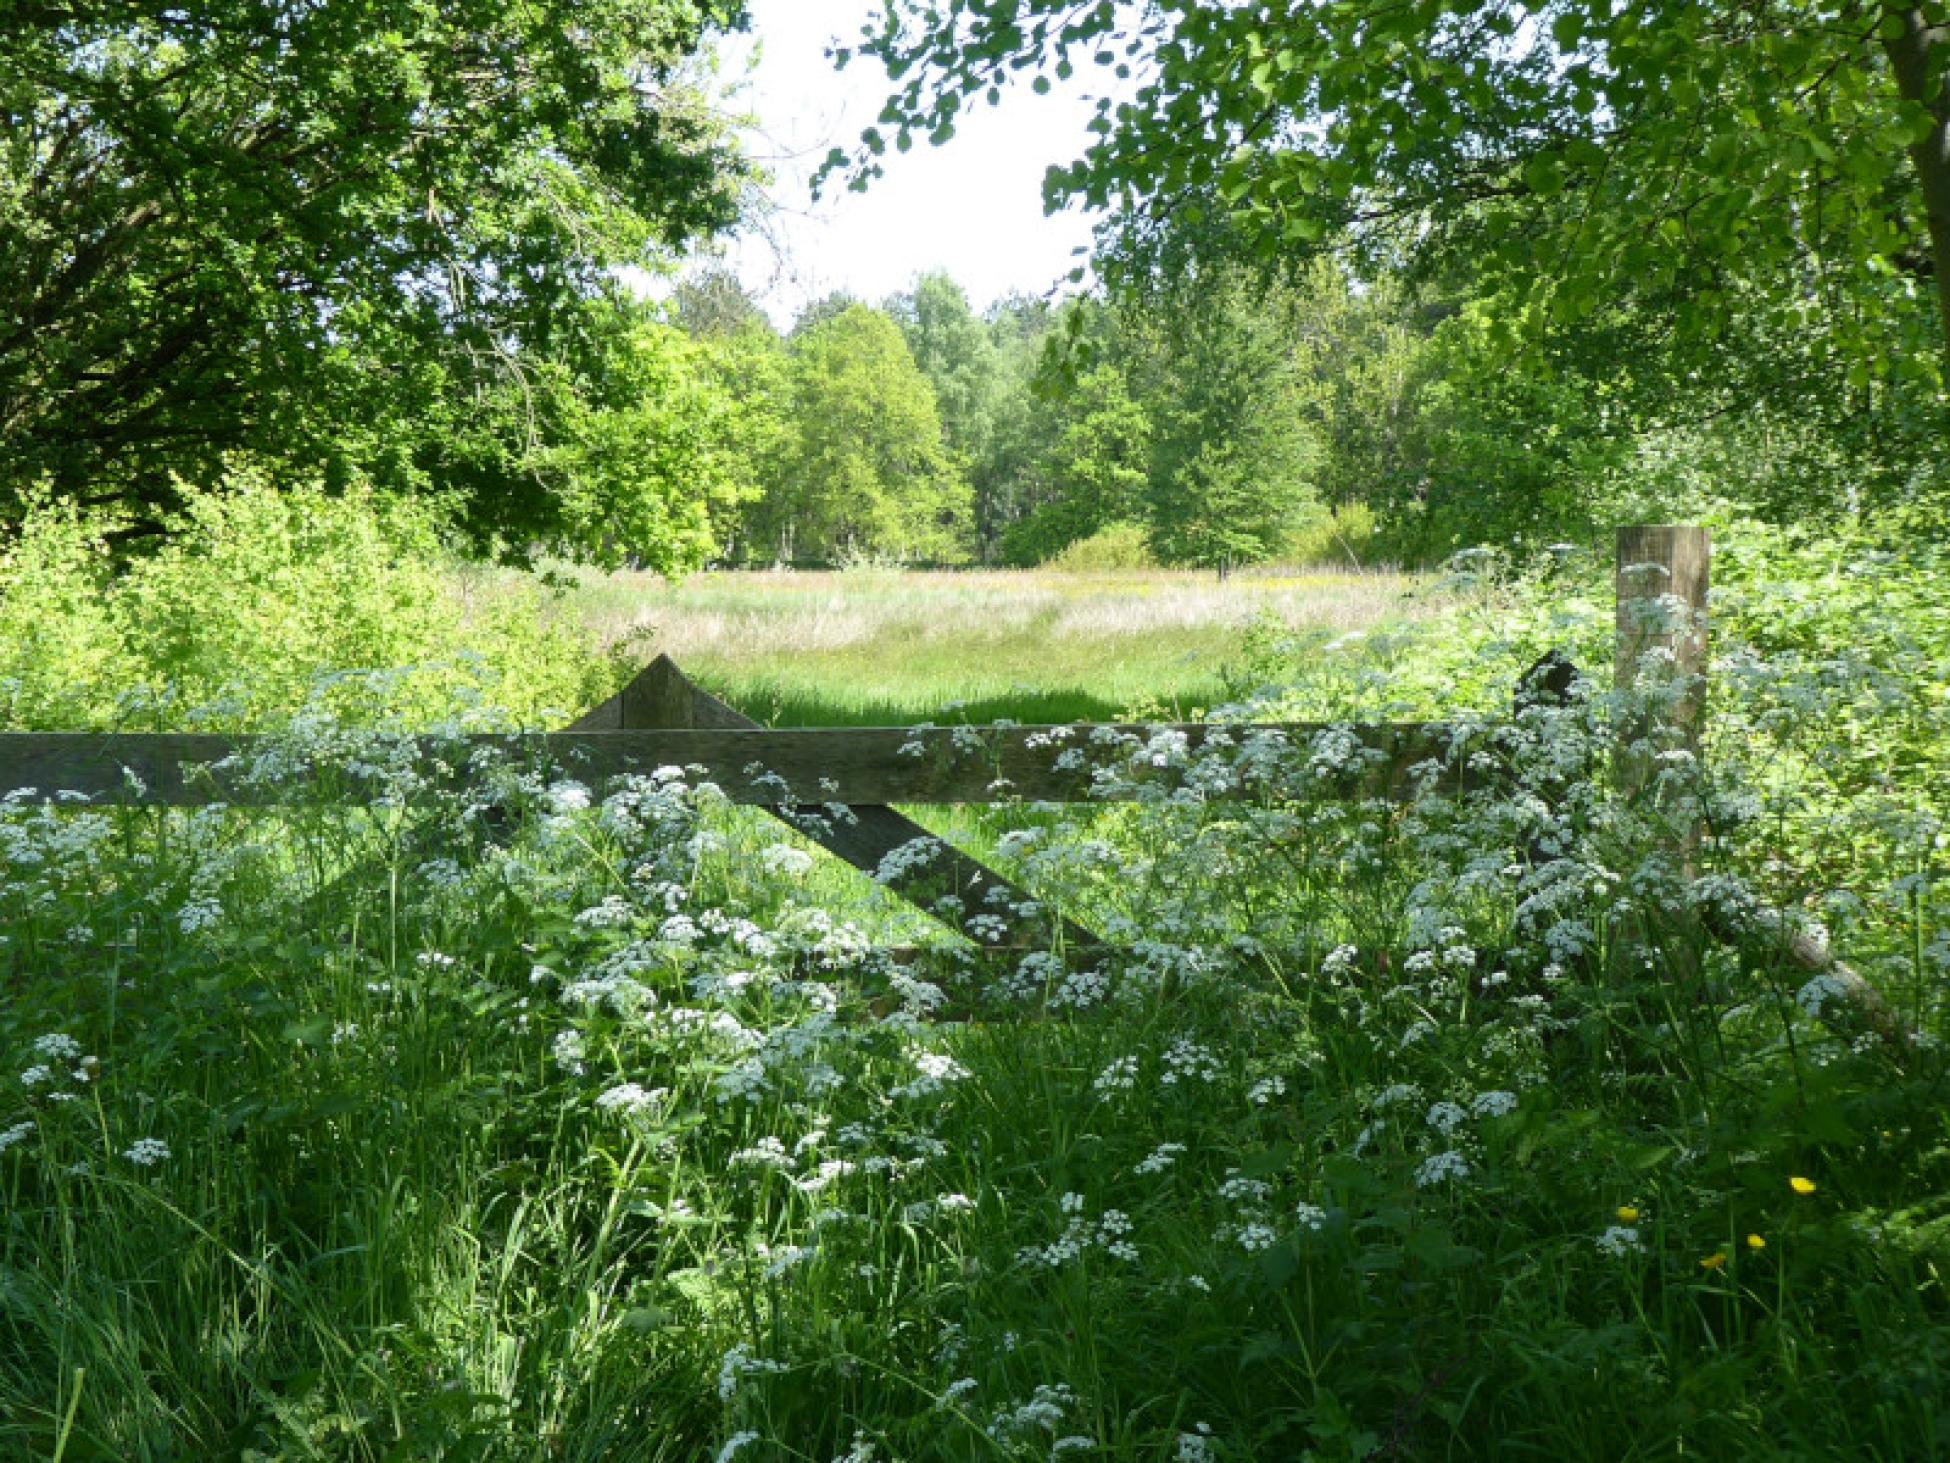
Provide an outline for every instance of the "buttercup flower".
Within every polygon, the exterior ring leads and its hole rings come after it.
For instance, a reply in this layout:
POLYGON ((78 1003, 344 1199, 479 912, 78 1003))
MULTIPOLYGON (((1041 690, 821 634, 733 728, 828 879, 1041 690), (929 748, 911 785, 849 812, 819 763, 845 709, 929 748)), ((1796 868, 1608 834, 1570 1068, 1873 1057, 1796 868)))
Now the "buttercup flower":
POLYGON ((1803 1196, 1812 1195, 1816 1190, 1816 1184, 1811 1180, 1802 1176, 1791 1176, 1789 1180, 1789 1185, 1793 1192, 1803 1196))

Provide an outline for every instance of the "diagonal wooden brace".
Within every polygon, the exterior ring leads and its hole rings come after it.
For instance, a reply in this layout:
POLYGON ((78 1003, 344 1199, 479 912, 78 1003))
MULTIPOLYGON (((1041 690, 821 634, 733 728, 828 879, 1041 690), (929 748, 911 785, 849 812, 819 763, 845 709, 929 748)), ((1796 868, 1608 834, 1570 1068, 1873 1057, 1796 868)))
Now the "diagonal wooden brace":
MULTIPOLYGON (((982 947, 999 953, 1049 943, 1048 927, 1038 914, 1018 911, 1040 909, 1040 900, 887 805, 855 805, 838 811, 816 803, 766 810, 850 865, 877 879, 888 854, 922 839, 939 845, 940 852, 922 867, 884 880, 885 886, 939 918, 928 901, 942 897, 942 883, 961 901, 965 916, 991 915, 974 930, 956 930, 982 947)), ((661 655, 620 692, 570 725, 571 732, 682 729, 755 729, 761 724, 692 684, 668 656, 661 655)), ((1055 925, 1063 945, 1072 950, 1098 947, 1100 939, 1069 920, 1055 925)))

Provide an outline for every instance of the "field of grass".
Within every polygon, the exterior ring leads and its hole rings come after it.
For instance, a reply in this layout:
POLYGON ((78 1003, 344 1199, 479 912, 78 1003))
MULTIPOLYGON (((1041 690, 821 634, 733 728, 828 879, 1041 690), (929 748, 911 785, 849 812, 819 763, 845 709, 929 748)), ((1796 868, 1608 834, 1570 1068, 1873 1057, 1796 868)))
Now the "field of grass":
MULTIPOLYGON (((1120 573, 847 571, 706 573, 674 586, 646 573, 576 574, 569 602, 601 643, 627 642, 643 654, 668 653, 699 683, 763 722, 780 725, 898 725, 929 721, 1108 721, 1137 706, 1175 715, 1210 706, 1225 695, 1225 669, 1238 658, 1244 629, 1260 616, 1274 616, 1297 632, 1334 636, 1421 616, 1432 600, 1427 579, 1383 572, 1273 571, 1236 574, 1221 584, 1212 574, 1160 571, 1120 573)), ((491 600, 505 577, 470 576, 465 592, 491 600)))

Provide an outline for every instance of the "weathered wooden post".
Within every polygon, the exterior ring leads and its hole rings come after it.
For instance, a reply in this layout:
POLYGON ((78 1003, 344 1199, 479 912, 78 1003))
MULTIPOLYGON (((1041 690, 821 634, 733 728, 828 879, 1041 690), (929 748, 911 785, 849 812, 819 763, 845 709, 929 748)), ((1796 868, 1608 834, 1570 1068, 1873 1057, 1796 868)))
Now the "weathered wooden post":
POLYGON ((1659 751, 1676 750, 1698 755, 1705 708, 1708 643, 1707 609, 1711 548, 1708 530, 1695 526, 1625 526, 1617 530, 1615 683, 1619 690, 1646 693, 1645 708, 1630 717, 1622 731, 1619 768, 1621 788, 1629 794, 1641 793, 1651 781, 1659 751))
MULTIPOLYGON (((1689 984, 1700 972, 1699 923, 1686 900, 1703 832, 1700 750, 1706 704, 1708 640, 1707 610, 1711 548, 1708 530, 1695 526, 1623 526, 1617 530, 1615 686, 1625 697, 1615 756, 1615 773, 1622 798, 1646 804, 1677 788, 1668 806, 1646 806, 1674 882, 1672 908, 1660 925, 1667 933, 1664 954, 1670 972, 1689 984), (1682 756, 1680 775, 1662 787, 1659 776, 1662 756, 1676 753, 1682 756)), ((1626 949, 1642 949, 1651 930, 1642 918, 1633 918, 1622 932, 1626 949)))

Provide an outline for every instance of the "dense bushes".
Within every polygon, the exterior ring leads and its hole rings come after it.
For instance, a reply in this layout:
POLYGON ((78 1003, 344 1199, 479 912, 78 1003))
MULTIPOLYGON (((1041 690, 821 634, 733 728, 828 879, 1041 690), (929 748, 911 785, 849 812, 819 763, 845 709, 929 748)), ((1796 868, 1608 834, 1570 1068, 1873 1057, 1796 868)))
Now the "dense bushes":
POLYGON ((89 521, 68 507, 47 504, 29 513, 0 561, 0 725, 33 729, 256 727, 277 723, 316 698, 365 717, 437 719, 476 703, 528 721, 589 704, 611 680, 610 668, 590 653, 576 625, 535 588, 511 589, 471 606, 456 598, 439 536, 441 521, 429 507, 358 492, 336 497, 246 474, 233 477, 218 491, 183 490, 185 504, 166 543, 146 556, 121 561, 110 550, 111 522, 89 521), (388 669, 385 679, 323 684, 322 676, 360 669, 388 669))

